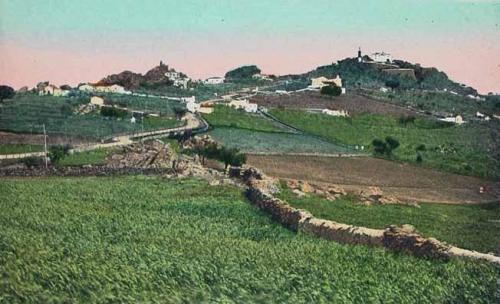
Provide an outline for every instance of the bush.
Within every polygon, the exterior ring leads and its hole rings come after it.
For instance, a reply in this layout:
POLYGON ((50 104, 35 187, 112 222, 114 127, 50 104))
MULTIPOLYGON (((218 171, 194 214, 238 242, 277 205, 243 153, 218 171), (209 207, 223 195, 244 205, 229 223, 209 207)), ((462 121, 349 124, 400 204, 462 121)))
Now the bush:
POLYGON ((28 167, 40 167, 44 165, 44 159, 41 157, 37 157, 33 156, 31 157, 30 157, 22 159, 22 163, 23 163, 28 167))
POLYGON ((399 119, 399 123, 402 125, 406 125, 410 123, 414 123, 416 118, 415 116, 401 116, 399 119))
POLYGON ((11 87, 3 85, 0 85, 0 102, 6 99, 12 98, 15 94, 14 89, 11 87))
POLYGON ((394 138, 390 136, 386 137, 385 141, 378 139, 373 139, 372 144, 375 154, 380 155, 385 155, 389 157, 393 155, 392 154, 393 150, 394 150, 400 146, 400 143, 394 138))
POLYGON ((342 92, 342 89, 339 87, 335 85, 329 85, 321 88, 320 93, 324 95, 333 96, 340 96, 342 92))
POLYGON ((117 108, 111 107, 102 107, 100 111, 101 115, 106 117, 125 118, 128 114, 129 113, 125 110, 117 108))
POLYGON ((416 147, 416 151, 426 151, 426 146, 424 144, 420 144, 420 145, 416 147))
POLYGON ((421 163, 423 160, 422 156, 420 155, 422 154, 417 154, 416 161, 417 163, 421 163))
POLYGON ((71 147, 70 145, 54 145, 56 146, 51 146, 49 149, 49 156, 52 162, 52 163, 56 164, 65 156, 69 154, 69 149, 70 151, 71 147))

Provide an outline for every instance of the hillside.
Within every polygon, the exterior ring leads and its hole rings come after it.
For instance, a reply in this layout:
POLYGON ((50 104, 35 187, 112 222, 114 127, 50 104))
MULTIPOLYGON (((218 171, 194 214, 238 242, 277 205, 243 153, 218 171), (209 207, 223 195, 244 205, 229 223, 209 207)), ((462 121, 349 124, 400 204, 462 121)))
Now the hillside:
POLYGON ((477 91, 473 88, 467 87, 453 81, 443 72, 433 67, 425 67, 402 60, 394 60, 391 65, 368 62, 358 62, 357 58, 346 58, 335 63, 318 67, 314 70, 301 75, 306 78, 323 76, 330 77, 340 74, 347 87, 352 88, 379 88, 386 85, 388 81, 398 81, 400 89, 435 90, 447 90, 456 92, 462 95, 477 95, 477 91), (413 72, 404 74, 409 71, 400 70, 400 73, 388 73, 389 70, 397 72, 398 69, 413 70, 413 72))
MULTIPOLYGON (((153 68, 147 72, 143 75, 142 74, 129 71, 124 71, 120 73, 110 75, 100 80, 98 83, 108 85, 117 84, 122 86, 129 90, 134 90, 143 87, 171 86, 175 83, 165 75, 168 72, 175 72, 174 69, 169 68, 169 66, 162 63, 159 65, 153 68)), ((185 74, 179 73, 181 77, 185 77, 185 74)))

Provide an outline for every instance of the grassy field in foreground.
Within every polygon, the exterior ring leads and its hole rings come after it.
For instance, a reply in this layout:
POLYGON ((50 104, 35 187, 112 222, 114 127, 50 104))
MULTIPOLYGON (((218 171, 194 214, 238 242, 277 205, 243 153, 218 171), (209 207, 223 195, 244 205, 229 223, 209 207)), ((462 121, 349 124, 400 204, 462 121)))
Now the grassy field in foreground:
POLYGON ((284 133, 277 133, 263 132, 234 128, 216 128, 209 133, 212 137, 226 146, 233 148, 237 148, 245 152, 276 153, 317 153, 321 154, 354 153, 351 149, 325 141, 319 139, 311 136, 298 134, 284 133))
POLYGON ((485 252, 495 252, 500 253, 500 203, 496 203, 477 205, 458 205, 422 203, 420 208, 403 205, 381 205, 367 206, 360 204, 358 199, 353 196, 346 196, 332 202, 317 196, 311 196, 299 198, 288 189, 283 183, 283 190, 278 196, 297 208, 306 209, 318 217, 352 225, 383 229, 392 224, 400 225, 405 224, 410 224, 423 234, 460 247, 485 252))
POLYGON ((416 149, 421 145, 425 146, 424 150, 419 152, 423 159, 421 165, 457 173, 491 178, 500 177, 500 162, 489 154, 496 153, 498 140, 494 138, 494 134, 485 125, 471 122, 461 126, 447 126, 431 121, 417 118, 414 123, 402 124, 396 118, 373 115, 361 115, 350 118, 332 117, 327 115, 308 113, 302 111, 282 110, 274 109, 270 112, 284 122, 294 126, 308 133, 320 136, 333 142, 338 142, 350 145, 362 145, 370 147, 373 139, 385 139, 388 135, 396 138, 400 143, 400 147, 394 151, 394 157, 399 160, 416 163, 417 153, 416 149))
POLYGON ((212 127, 228 127, 237 128, 260 131, 275 132, 284 132, 284 130, 271 120, 259 114, 255 114, 247 113, 241 110, 236 110, 228 106, 221 105, 217 105, 213 113, 209 114, 204 114, 203 116, 212 127))
POLYGON ((369 247, 341 245, 301 234, 297 235, 271 221, 269 217, 246 202, 239 189, 225 186, 210 186, 205 182, 194 180, 171 181, 154 177, 123 177, 46 178, 36 179, 4 179, 0 181, 0 261, 2 276, 0 283, 0 299, 7 303, 32 302, 36 303, 61 302, 234 302, 318 303, 327 302, 358 303, 362 302, 395 303, 488 303, 497 300, 496 283, 500 270, 490 264, 458 260, 447 262, 426 260, 369 247))
POLYGON ((20 144, 0 144, 0 155, 11 154, 26 153, 35 152, 39 152, 44 151, 44 147, 41 145, 20 144))

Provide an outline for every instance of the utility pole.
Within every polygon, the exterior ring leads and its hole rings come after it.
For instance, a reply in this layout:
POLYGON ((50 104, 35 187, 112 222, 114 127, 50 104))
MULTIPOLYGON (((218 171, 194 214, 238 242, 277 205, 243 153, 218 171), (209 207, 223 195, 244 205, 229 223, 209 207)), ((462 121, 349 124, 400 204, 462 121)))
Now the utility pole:
POLYGON ((48 168, 48 161, 47 144, 47 137, 46 133, 45 124, 43 124, 44 140, 44 144, 45 160, 45 166, 47 170, 48 168))

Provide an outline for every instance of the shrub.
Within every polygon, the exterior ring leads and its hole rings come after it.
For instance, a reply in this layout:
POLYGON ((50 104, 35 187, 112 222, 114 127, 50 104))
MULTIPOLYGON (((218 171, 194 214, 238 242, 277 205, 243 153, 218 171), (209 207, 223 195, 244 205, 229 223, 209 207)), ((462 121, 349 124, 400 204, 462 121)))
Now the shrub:
POLYGON ((320 94, 331 96, 340 96, 342 92, 342 89, 339 87, 335 85, 329 85, 321 88, 320 92, 322 93, 320 94))
POLYGON ((124 118, 127 116, 128 112, 125 110, 113 107, 102 107, 100 111, 101 115, 107 117, 124 118))
POLYGON ((69 154, 69 150, 71 149, 71 146, 66 144, 67 145, 55 145, 50 147, 49 150, 49 156, 51 160, 54 164, 56 164, 65 156, 69 154))
POLYGON ((416 118, 415 116, 402 116, 400 117, 399 118, 399 123, 402 125, 406 125, 410 123, 414 123, 416 118))
POLYGON ((387 147, 386 143, 383 141, 379 139, 374 139, 372 142, 372 144, 376 155, 377 154, 382 155, 386 153, 387 147))
POLYGON ((416 158, 416 162, 419 163, 421 163, 423 160, 422 156, 420 156, 422 155, 418 153, 416 158))
POLYGON ((392 137, 388 136, 389 137, 386 137, 385 141, 379 139, 375 139, 372 141, 372 145, 374 149, 375 154, 380 155, 392 156, 392 154, 393 150, 394 150, 400 146, 400 145, 399 141, 392 137))
POLYGON ((426 146, 424 144, 420 144, 420 145, 416 147, 416 151, 426 151, 426 146))
POLYGON ((36 157, 32 156, 33 157, 30 157, 22 159, 22 163, 23 163, 28 167, 41 167, 44 163, 44 159, 40 157, 36 157))
POLYGON ((399 141, 392 137, 388 136, 385 140, 390 150, 389 149, 389 154, 391 154, 393 150, 399 147, 400 145, 399 141))
POLYGON ((14 89, 11 87, 3 85, 0 85, 0 102, 6 99, 12 98, 15 94, 14 89))

